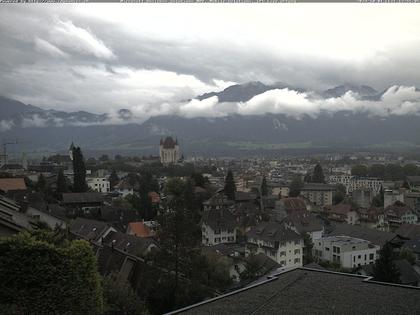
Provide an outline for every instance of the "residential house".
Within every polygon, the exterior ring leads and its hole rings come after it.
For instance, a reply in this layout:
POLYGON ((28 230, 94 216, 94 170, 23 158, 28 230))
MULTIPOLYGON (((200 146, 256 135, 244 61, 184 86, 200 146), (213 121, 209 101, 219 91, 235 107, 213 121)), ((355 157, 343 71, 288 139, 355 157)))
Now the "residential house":
POLYGON ((394 205, 396 201, 398 201, 402 203, 404 203, 405 191, 405 189, 399 189, 397 190, 385 190, 384 193, 384 208, 386 208, 389 206, 394 205))
POLYGON ((149 224, 146 223, 148 222, 130 222, 128 225, 127 229, 126 234, 144 238, 153 238, 156 234, 156 227, 152 228, 153 225, 149 224))
POLYGON ((283 267, 295 267, 302 266, 303 262, 303 238, 297 231, 295 227, 285 222, 263 222, 250 230, 247 234, 246 255, 263 253, 283 267))
POLYGON ((103 204, 104 198, 101 193, 93 192, 87 192, 83 193, 62 193, 62 204, 66 207, 73 210, 74 213, 77 210, 82 211, 85 213, 89 213, 93 211, 100 211, 100 209, 103 204))
POLYGON ((366 240, 341 235, 339 236, 327 236, 316 240, 314 243, 313 251, 316 258, 322 261, 327 261, 333 263, 338 263, 343 268, 351 269, 360 266, 374 263, 377 258, 377 252, 379 251, 380 247, 366 240))
POLYGON ((134 194, 134 188, 136 188, 132 185, 130 183, 128 178, 125 178, 121 180, 120 181, 117 185, 114 186, 114 192, 117 192, 120 196, 124 198, 129 195, 132 194, 134 194))
POLYGON ((420 215, 420 192, 414 192, 406 191, 404 197, 404 201, 403 201, 406 205, 410 207, 419 215, 420 215))
POLYGON ((383 208, 379 207, 376 207, 372 206, 367 209, 365 208, 360 208, 358 209, 359 219, 359 224, 368 228, 375 229, 383 230, 387 230, 387 226, 385 224, 385 217, 383 208))
POLYGON ((348 204, 340 203, 340 204, 328 206, 329 207, 325 207, 327 216, 329 220, 348 223, 349 224, 358 224, 359 220, 359 216, 358 212, 354 210, 352 205, 348 204))
POLYGON ((212 209, 228 208, 233 209, 234 207, 235 202, 232 200, 227 199, 227 197, 222 193, 217 193, 211 197, 207 200, 203 202, 203 205, 204 211, 212 209))
POLYGON ((324 228, 322 220, 312 213, 308 211, 305 210, 301 211, 295 211, 289 214, 284 220, 284 221, 289 223, 293 225, 302 236, 307 233, 310 237, 312 241, 313 241, 322 237, 324 232, 324 228))
POLYGON ((409 224, 403 223, 405 224, 401 224, 395 231, 395 235, 396 234, 404 238, 413 240, 420 239, 420 225, 414 224, 409 224))
POLYGON ((336 223, 335 225, 331 226, 332 230, 327 231, 326 235, 329 236, 342 236, 342 235, 355 238, 366 240, 370 242, 375 245, 382 247, 388 242, 396 238, 398 234, 377 230, 372 229, 365 227, 356 225, 352 225, 344 223, 336 223))
POLYGON ((236 241, 237 232, 239 225, 234 215, 226 208, 214 208, 216 209, 205 210, 203 214, 201 226, 202 226, 202 244, 206 246, 210 246, 215 245, 221 243, 235 243, 236 241))
POLYGON ((101 193, 106 193, 110 192, 110 183, 108 179, 104 177, 89 177, 86 179, 88 187, 93 191, 101 193))
POLYGON ((63 216, 59 216, 47 210, 43 210, 35 208, 29 206, 29 207, 26 208, 25 214, 30 217, 37 221, 46 223, 51 229, 59 228, 62 229, 66 229, 67 225, 66 218, 63 216))
POLYGON ((103 238, 105 238, 109 233, 113 232, 117 232, 117 230, 109 224, 105 222, 78 217, 70 223, 69 230, 70 235, 74 238, 79 239, 84 239, 89 241, 95 244, 101 244, 103 238))
POLYGON ((398 202, 393 205, 389 206, 384 209, 385 217, 385 221, 391 229, 399 228, 397 227, 404 223, 412 224, 416 224, 418 220, 418 217, 414 210, 407 206, 398 202))
POLYGON ((301 191, 301 195, 309 200, 309 201, 318 206, 326 206, 332 204, 332 198, 336 188, 334 185, 325 184, 321 183, 305 183, 301 191))
POLYGON ((125 234, 117 231, 110 231, 106 236, 101 239, 101 244, 105 244, 109 246, 114 249, 118 249, 129 254, 134 256, 143 257, 153 250, 158 248, 157 243, 151 238, 145 238, 132 235, 125 234))
POLYGON ((3 194, 10 197, 16 196, 15 195, 23 192, 24 194, 27 190, 27 187, 25 183, 24 178, 0 178, 0 194, 3 194))
POLYGON ((10 199, 0 195, 0 236, 10 236, 26 230, 31 230, 34 228, 36 221, 31 218, 20 212, 21 208, 16 202, 10 199))

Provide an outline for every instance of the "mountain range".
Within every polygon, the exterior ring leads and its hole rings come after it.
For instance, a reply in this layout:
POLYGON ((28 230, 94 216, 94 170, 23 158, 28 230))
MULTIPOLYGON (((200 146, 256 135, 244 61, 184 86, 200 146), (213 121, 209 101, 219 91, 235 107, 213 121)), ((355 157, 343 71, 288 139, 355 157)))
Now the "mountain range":
MULTIPOLYGON (((95 114, 83 111, 69 112, 43 109, 4 97, 0 97, 0 140, 17 139, 20 150, 42 151, 47 150, 58 151, 67 149, 68 144, 72 141, 92 152, 124 152, 136 154, 157 154, 159 138, 168 135, 176 136, 181 144, 181 148, 186 155, 242 155, 290 150, 301 150, 338 148, 350 150, 355 147, 378 148, 417 148, 420 144, 420 117, 415 115, 391 115, 384 117, 376 117, 364 113, 341 110, 334 112, 322 112, 316 116, 305 115, 298 117, 282 114, 242 115, 234 114, 221 117, 206 118, 202 117, 190 118, 173 115, 166 115, 151 117, 140 123, 133 122, 131 110, 122 109, 118 112, 119 124, 111 124, 109 114, 95 114)), ((201 100, 214 96, 218 97, 219 102, 247 102, 255 96, 270 90, 286 88, 300 92, 306 90, 281 83, 267 85, 260 82, 251 82, 231 86, 219 92, 212 92, 197 96, 196 99, 201 100)), ((323 91, 312 93, 319 97, 330 98, 339 97, 350 91, 356 93, 361 100, 379 100, 383 94, 370 87, 345 84, 323 91)))

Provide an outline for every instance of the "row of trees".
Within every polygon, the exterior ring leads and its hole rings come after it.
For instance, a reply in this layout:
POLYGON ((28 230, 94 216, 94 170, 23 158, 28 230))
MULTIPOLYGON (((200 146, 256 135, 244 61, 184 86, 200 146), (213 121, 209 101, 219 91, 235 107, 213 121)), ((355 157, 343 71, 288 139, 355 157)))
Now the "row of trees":
POLYGON ((368 177, 372 177, 379 178, 385 180, 404 180, 408 176, 413 176, 420 175, 420 168, 413 164, 409 164, 402 166, 398 164, 389 164, 385 165, 379 164, 374 164, 370 166, 363 165, 359 164, 352 167, 351 174, 355 176, 368 177))

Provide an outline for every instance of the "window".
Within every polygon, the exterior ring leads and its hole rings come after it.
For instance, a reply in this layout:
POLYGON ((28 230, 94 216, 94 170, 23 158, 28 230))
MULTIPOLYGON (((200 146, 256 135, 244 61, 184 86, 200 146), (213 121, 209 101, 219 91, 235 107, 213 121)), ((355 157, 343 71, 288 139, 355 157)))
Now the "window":
POLYGON ((220 229, 216 229, 214 233, 215 234, 220 234, 221 232, 221 230, 220 229))
POLYGON ((280 254, 280 256, 286 256, 286 251, 281 251, 280 254))
POLYGON ((372 252, 370 255, 369 253, 369 258, 370 260, 374 260, 374 255, 372 252))
POLYGON ((358 255, 358 259, 361 259, 361 255, 358 255))
POLYGON ((328 251, 330 250, 329 247, 325 247, 325 250, 328 251))
POLYGON ((294 261, 295 265, 297 263, 300 263, 300 258, 295 258, 294 261))
POLYGON ((295 256, 297 254, 300 254, 300 249, 295 249, 294 252, 295 256))
POLYGON ((295 245, 299 245, 300 244, 300 240, 296 240, 294 241, 295 245))
POLYGON ((216 238, 214 239, 215 243, 219 243, 220 242, 220 238, 216 238))

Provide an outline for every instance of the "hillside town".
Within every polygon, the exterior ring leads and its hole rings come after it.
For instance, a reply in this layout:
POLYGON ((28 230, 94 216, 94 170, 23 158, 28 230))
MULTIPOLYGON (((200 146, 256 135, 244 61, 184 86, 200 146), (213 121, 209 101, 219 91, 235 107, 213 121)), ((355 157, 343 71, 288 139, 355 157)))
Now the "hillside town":
MULTIPOLYGON (((77 143, 70 143, 68 150, 36 160, 26 155, 21 160, 3 155, 0 171, 0 233, 2 250, 13 252, 13 248, 45 241, 58 249, 65 242, 83 241, 91 255, 92 272, 96 272, 102 284, 100 298, 110 314, 161 314, 167 312, 201 314, 241 314, 250 307, 269 310, 264 295, 280 292, 273 299, 273 305, 282 301, 283 296, 294 296, 283 309, 288 312, 298 295, 308 290, 320 289, 298 308, 298 313, 310 312, 312 303, 333 303, 323 308, 324 312, 332 307, 339 313, 349 313, 349 305, 355 298, 363 302, 354 307, 362 312, 376 313, 386 305, 385 314, 415 313, 420 306, 420 158, 364 152, 351 155, 331 154, 304 156, 283 156, 276 158, 197 158, 184 155, 179 140, 172 136, 164 136, 156 146, 156 156, 85 156, 77 143), (290 282, 290 291, 281 290, 282 284, 290 282), (373 296, 378 301, 373 305, 366 300, 373 296), (338 291, 341 301, 334 302, 338 291)), ((13 314, 18 306, 24 312, 32 305, 28 296, 15 305, 7 305, 13 314)), ((13 266, 2 265, 7 274, 13 266)), ((92 309, 84 308, 87 313, 96 313, 92 309)), ((47 307, 42 301, 37 307, 47 307)))

